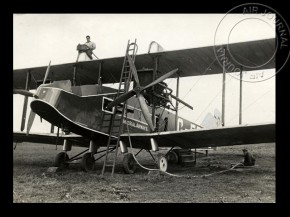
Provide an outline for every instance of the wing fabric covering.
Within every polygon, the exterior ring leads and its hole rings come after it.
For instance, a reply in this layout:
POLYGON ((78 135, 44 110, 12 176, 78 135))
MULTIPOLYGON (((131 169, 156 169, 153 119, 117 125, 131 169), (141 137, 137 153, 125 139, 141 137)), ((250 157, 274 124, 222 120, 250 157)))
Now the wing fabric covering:
MULTIPOLYGON (((148 68, 152 69, 154 65, 154 57, 159 56, 158 72, 159 70, 161 72, 160 76, 176 68, 179 68, 181 77, 216 74, 222 73, 222 68, 216 57, 215 52, 219 47, 209 46, 207 47, 203 47, 179 50, 160 52, 152 54, 141 54, 136 56, 135 63, 136 69, 148 68)), ((227 55, 230 62, 235 62, 237 61, 249 67, 243 67, 244 71, 267 69, 275 68, 275 58, 272 58, 275 51, 275 38, 261 40, 235 43, 227 45, 221 45, 229 48, 234 59, 231 58, 231 55, 227 55), (260 65, 261 67, 255 68, 255 66, 260 65), (255 63, 254 66, 250 64, 255 63)), ((115 57, 106 59, 81 62, 77 62, 77 79, 83 85, 98 83, 98 76, 95 75, 99 70, 99 66, 101 69, 102 84, 119 82, 124 59, 124 57, 115 57)), ((27 71, 30 71, 33 79, 30 83, 30 89, 36 89, 37 85, 35 81, 42 81, 45 76, 47 66, 24 69, 19 69, 13 70, 13 89, 25 89, 25 84, 27 71)), ((63 80, 72 80, 75 63, 65 63, 67 64, 51 65, 50 68, 51 74, 46 78, 54 81, 63 80)), ((172 75, 172 77, 176 77, 176 75, 172 75)))
MULTIPOLYGON (((160 147, 170 147, 175 146, 183 148, 196 148, 209 147, 228 146, 248 144, 269 143, 275 142, 275 123, 270 123, 268 124, 252 125, 228 127, 224 127, 209 129, 205 129, 177 131, 172 131, 156 133, 148 134, 138 134, 136 133, 130 134, 131 141, 134 148, 141 148, 150 147, 150 138, 154 138, 157 142, 160 147)), ((129 146, 128 134, 121 134, 121 140, 123 141, 129 146)))

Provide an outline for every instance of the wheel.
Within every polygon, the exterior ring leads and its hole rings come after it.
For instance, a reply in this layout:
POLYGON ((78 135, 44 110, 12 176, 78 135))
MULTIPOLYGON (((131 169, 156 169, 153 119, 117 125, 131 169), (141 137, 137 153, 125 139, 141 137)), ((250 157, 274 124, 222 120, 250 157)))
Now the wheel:
POLYGON ((176 148, 177 149, 173 149, 172 152, 176 153, 178 161, 177 164, 181 164, 182 163, 181 160, 182 160, 180 152, 182 149, 176 148))
POLYGON ((168 163, 177 164, 179 160, 179 157, 177 153, 175 153, 177 152, 173 150, 169 152, 166 156, 168 160, 168 163))
POLYGON ((137 167, 136 166, 136 162, 132 154, 133 153, 129 153, 125 155, 124 154, 123 163, 123 168, 125 173, 128 174, 133 174, 135 171, 137 167))
POLYGON ((69 160, 69 159, 68 155, 64 152, 61 152, 57 154, 55 158, 54 166, 57 167, 61 168, 59 169, 64 169, 68 168, 69 164, 68 163, 64 163, 69 160))
POLYGON ((81 160, 81 168, 83 171, 88 172, 94 170, 95 166, 95 159, 93 155, 91 154, 93 153, 88 153, 84 154, 81 160))
POLYGON ((166 157, 164 156, 166 155, 161 154, 159 155, 158 156, 158 166, 161 171, 166 172, 168 167, 168 161, 166 157))

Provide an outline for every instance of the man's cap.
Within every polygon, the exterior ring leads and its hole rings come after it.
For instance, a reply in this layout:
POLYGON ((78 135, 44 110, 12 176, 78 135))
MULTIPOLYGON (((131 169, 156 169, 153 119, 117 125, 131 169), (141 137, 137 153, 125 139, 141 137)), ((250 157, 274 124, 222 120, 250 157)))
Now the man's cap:
POLYGON ((246 149, 241 150, 244 152, 248 150, 246 149))
POLYGON ((91 36, 87 35, 86 38, 91 36))

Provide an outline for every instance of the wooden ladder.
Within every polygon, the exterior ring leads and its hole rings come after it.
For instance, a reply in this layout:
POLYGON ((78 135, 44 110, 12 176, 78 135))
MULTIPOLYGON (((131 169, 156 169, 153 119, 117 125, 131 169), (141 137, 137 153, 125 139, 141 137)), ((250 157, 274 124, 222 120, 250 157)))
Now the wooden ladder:
MULTIPOLYGON (((112 167, 111 174, 113 176, 115 170, 115 166, 119 147, 120 136, 123 132, 123 125, 124 115, 126 111, 127 107, 127 102, 125 102, 121 105, 115 106, 112 112, 108 112, 104 111, 102 118, 102 127, 107 127, 109 136, 106 149, 106 153, 101 175, 103 176, 107 167, 112 167), (109 161, 109 155, 113 155, 113 161, 109 161), (107 121, 107 126, 105 125, 107 121)), ((135 63, 135 58, 138 48, 136 42, 136 38, 134 43, 130 43, 130 39, 128 42, 122 69, 118 91, 114 98, 115 99, 120 96, 120 95, 129 91, 130 84, 132 79, 132 71, 130 67, 129 61, 135 63)))

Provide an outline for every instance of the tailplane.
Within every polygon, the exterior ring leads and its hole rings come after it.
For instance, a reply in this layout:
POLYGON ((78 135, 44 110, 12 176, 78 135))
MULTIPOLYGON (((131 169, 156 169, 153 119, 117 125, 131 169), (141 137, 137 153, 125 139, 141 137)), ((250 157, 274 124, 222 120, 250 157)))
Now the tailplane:
POLYGON ((211 112, 207 113, 207 114, 201 124, 204 128, 213 128, 220 127, 221 125, 221 112, 217 109, 215 109, 213 115, 211 112))

